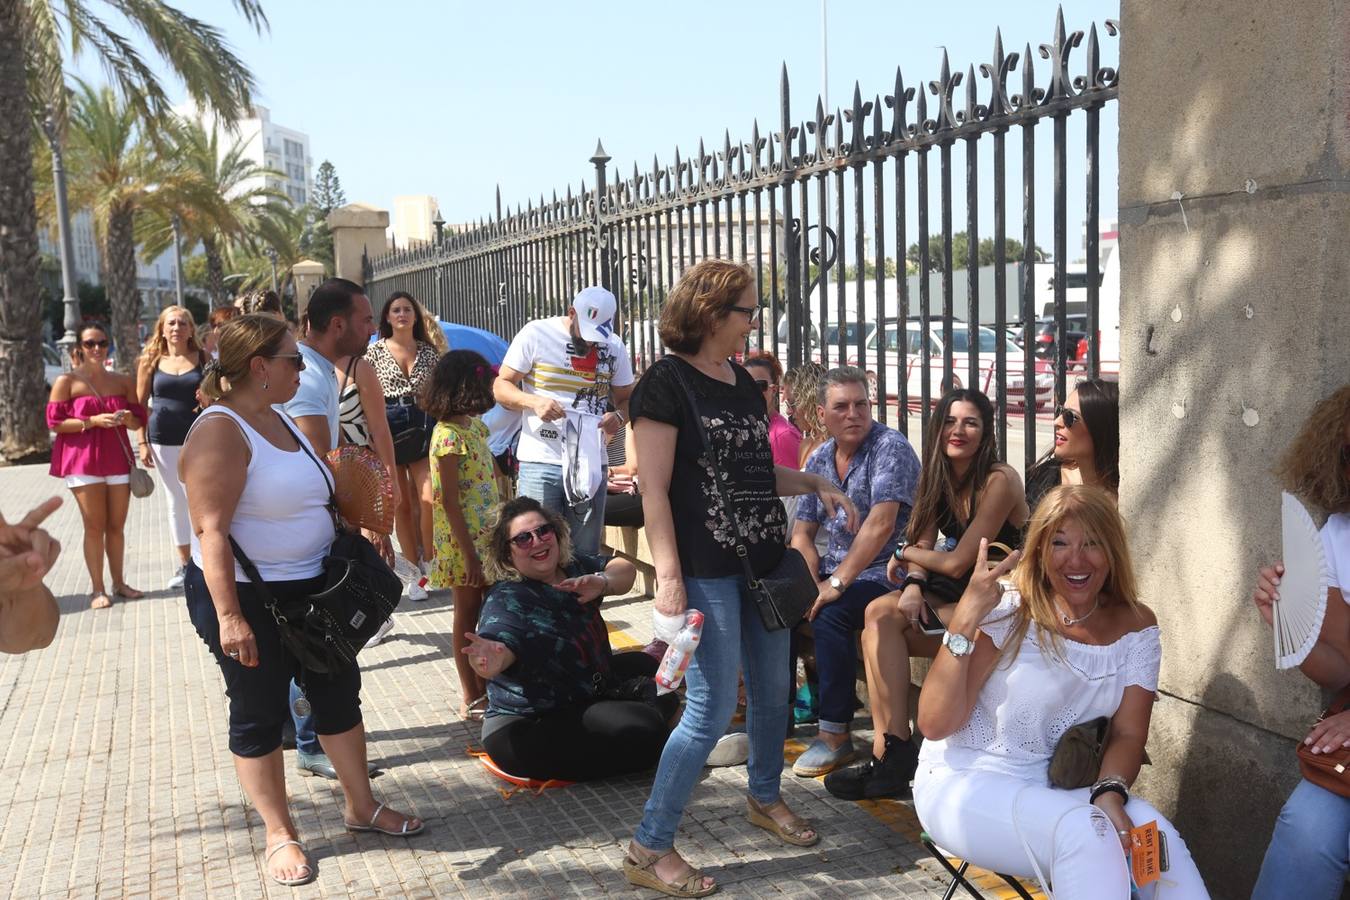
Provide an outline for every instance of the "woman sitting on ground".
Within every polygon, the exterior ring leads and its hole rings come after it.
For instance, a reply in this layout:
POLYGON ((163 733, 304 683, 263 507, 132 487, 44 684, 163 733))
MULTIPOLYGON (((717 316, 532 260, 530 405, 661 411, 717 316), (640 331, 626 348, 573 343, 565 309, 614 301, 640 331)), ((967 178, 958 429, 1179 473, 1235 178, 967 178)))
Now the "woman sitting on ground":
POLYGON ((482 745, 495 764, 510 775, 539 780, 585 781, 647 770, 656 764, 670 730, 669 722, 678 708, 678 693, 655 697, 656 660, 641 651, 613 654, 600 608, 603 596, 627 594, 636 578, 635 567, 626 560, 574 554, 565 520, 524 495, 504 504, 487 541, 485 565, 488 577, 497 581, 487 594, 479 616, 477 633, 467 633, 465 652, 474 671, 487 680, 488 707, 482 730, 482 745))
MULTIPOLYGON (((1329 692, 1340 692, 1350 685, 1350 578, 1350 386, 1344 386, 1315 406, 1283 457, 1277 473, 1284 489, 1301 497, 1309 505, 1330 515, 1321 531, 1329 578, 1325 612, 1318 640, 1300 668, 1308 678, 1329 692)), ((1303 779, 1298 783, 1281 811, 1252 896, 1258 900, 1296 896, 1310 900, 1333 900, 1339 898, 1350 867, 1346 845, 1350 834, 1350 799, 1303 779)), ((1303 740, 1317 752, 1331 752, 1350 744, 1350 711, 1318 721, 1303 740)), ((1261 568, 1253 601, 1266 624, 1271 626, 1283 564, 1261 568)))
MULTIPOLYGON (((1062 485, 1047 493, 1030 522, 1025 557, 1013 573, 1013 588, 1005 590, 999 581, 1017 564, 1017 552, 991 570, 986 567, 988 541, 981 540, 975 570, 956 608, 920 695, 917 723, 925 737, 914 787, 914 804, 920 820, 936 844, 978 866, 1021 877, 1035 876, 1061 900, 1125 900, 1131 895, 1130 828, 1155 821, 1166 837, 1170 867, 1162 876, 1164 898, 1204 898, 1209 896, 1185 845, 1173 826, 1150 804, 1128 793, 1142 765, 1162 653, 1155 615, 1137 599, 1130 552, 1114 499, 1100 488, 1062 485), (1094 786, 1063 790, 1049 785, 1050 759, 1066 730, 1101 717, 1110 719, 1094 786)), ((1155 896, 1157 882, 1140 891, 1145 898, 1155 896)))
POLYGON ((1102 487, 1114 496, 1119 489, 1119 388, 1117 384, 1097 378, 1081 379, 1060 407, 1056 409, 1053 446, 1028 472, 1026 483, 1027 504, 1033 511, 1044 494, 1058 484, 1085 484, 1102 487))
MULTIPOLYGON (((873 704, 875 738, 871 758, 858 765, 830 773, 823 784, 834 796, 851 800, 903 796, 917 766, 918 748, 912 738, 907 701, 911 656, 933 657, 939 646, 938 639, 919 627, 925 602, 945 621, 960 596, 975 569, 981 541, 1000 542, 1010 549, 1019 546, 1028 511, 1020 477, 1010 466, 999 462, 992 404, 982 392, 958 389, 945 394, 927 425, 917 499, 908 523, 907 541, 900 544, 886 570, 891 581, 902 585, 901 590, 878 597, 867 607, 862 644, 867 671, 876 675, 873 694, 891 700, 873 704), (949 551, 936 550, 941 536, 949 551)), ((821 733, 830 748, 841 746, 850 736, 821 733)))
POLYGON ((344 794, 343 820, 348 831, 374 831, 400 838, 421 832, 424 823, 375 801, 371 791, 360 702, 361 675, 357 664, 327 675, 306 670, 286 646, 262 590, 244 573, 232 551, 232 538, 254 565, 273 596, 282 601, 309 596, 325 586, 323 562, 335 535, 329 505, 333 481, 296 424, 274 409, 294 397, 304 360, 284 320, 266 315, 243 315, 219 328, 219 361, 207 367, 201 388, 214 402, 192 425, 178 463, 194 529, 185 589, 189 618, 220 668, 229 700, 229 746, 239 781, 266 828, 265 867, 278 884, 295 885, 313 881, 314 870, 298 837, 287 802, 281 744, 292 678, 302 686, 324 754, 330 759, 344 794))

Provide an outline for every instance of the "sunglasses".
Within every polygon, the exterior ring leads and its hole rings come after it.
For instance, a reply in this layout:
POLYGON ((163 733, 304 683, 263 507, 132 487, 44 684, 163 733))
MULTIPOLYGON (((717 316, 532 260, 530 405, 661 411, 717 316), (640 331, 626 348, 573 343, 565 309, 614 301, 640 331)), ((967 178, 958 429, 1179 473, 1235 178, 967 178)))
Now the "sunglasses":
POLYGON ((278 354, 267 356, 268 359, 287 359, 292 361, 296 368, 297 372, 302 371, 306 368, 305 361, 302 354, 297 353, 293 354, 278 354))
POLYGON ((778 386, 768 380, 762 379, 754 379, 754 383, 761 392, 769 390, 772 387, 778 386))
POLYGON ((89 349, 106 348, 108 347, 110 343, 108 339, 102 339, 100 340, 82 340, 81 345, 85 348, 89 349))
POLYGON ((517 547, 525 549, 534 545, 536 541, 541 542, 554 536, 556 532, 555 526, 551 523, 545 523, 532 530, 528 530, 512 536, 508 540, 517 547))
POLYGON ((1080 413, 1061 405, 1055 406, 1055 417, 1063 419, 1065 428, 1072 429, 1082 417, 1080 413))

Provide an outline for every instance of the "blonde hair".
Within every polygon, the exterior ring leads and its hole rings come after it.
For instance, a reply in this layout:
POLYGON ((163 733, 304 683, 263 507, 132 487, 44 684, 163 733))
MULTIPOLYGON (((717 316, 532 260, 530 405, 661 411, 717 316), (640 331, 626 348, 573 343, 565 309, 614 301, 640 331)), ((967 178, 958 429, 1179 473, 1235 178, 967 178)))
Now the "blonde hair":
POLYGON ((1037 506, 1029 522, 1021 561, 1011 575, 1022 602, 1013 614, 1016 624, 1003 650, 1014 659, 1032 621, 1038 626, 1037 640, 1043 652, 1063 659, 1062 639, 1058 632, 1059 615, 1048 575, 1053 541, 1067 520, 1075 520, 1106 555, 1108 574, 1100 593, 1102 606, 1124 605, 1132 612, 1141 613, 1134 570, 1123 523, 1112 495, 1100 487, 1085 485, 1060 485, 1048 492, 1037 506))
POLYGON ((289 332, 286 321, 267 314, 246 314, 229 320, 217 329, 217 357, 205 367, 201 388, 202 392, 213 401, 228 395, 230 391, 248 380, 250 361, 255 357, 276 354, 289 332))
POLYGON ((151 370, 157 367, 160 359, 168 353, 168 341, 165 335, 165 324, 170 315, 181 314, 188 324, 189 333, 187 345, 188 349, 201 355, 202 348, 196 337, 196 324, 189 310, 181 306, 171 305, 162 310, 151 333, 144 346, 140 360, 142 365, 151 370))
POLYGON ((282 304, 277 293, 269 289, 257 289, 249 292, 241 296, 242 312, 246 314, 268 314, 285 319, 282 304))
POLYGON ((1346 428, 1350 421, 1350 385, 1345 385, 1316 404, 1274 471, 1284 489, 1298 496, 1328 514, 1350 511, 1350 483, 1346 477, 1342 454, 1346 443, 1346 428))
POLYGON ((783 388, 788 397, 794 422, 802 432, 805 440, 817 446, 829 438, 828 432, 818 413, 818 398, 820 386, 824 382, 827 371, 824 366, 813 362, 808 362, 788 370, 782 377, 783 388))

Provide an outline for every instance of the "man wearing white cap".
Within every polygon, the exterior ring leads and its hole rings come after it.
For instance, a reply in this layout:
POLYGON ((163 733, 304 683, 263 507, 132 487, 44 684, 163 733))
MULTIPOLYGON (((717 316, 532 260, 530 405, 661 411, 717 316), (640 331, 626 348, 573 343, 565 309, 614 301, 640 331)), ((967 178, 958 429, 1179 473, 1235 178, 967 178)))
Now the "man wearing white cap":
POLYGON ((618 432, 628 419, 628 401, 635 384, 630 359, 613 326, 617 303, 613 293, 594 285, 578 292, 567 315, 528 322, 512 340, 494 385, 495 399, 505 408, 522 412, 522 427, 517 454, 520 464, 518 491, 563 515, 570 525, 573 545, 581 553, 598 554, 601 542, 606 491, 604 447, 610 436, 618 432))

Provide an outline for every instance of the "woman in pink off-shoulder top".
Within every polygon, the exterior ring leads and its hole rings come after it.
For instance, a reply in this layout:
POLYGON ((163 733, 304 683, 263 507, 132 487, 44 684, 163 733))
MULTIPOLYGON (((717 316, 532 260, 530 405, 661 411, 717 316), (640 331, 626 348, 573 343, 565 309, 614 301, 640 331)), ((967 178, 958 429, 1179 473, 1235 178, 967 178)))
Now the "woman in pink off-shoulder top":
POLYGON ((91 609, 109 608, 113 602, 104 585, 103 561, 106 554, 115 596, 132 599, 143 595, 124 581, 124 527, 130 499, 130 446, 128 430, 140 430, 148 420, 144 407, 137 402, 134 381, 128 376, 105 369, 110 337, 101 326, 89 324, 80 331, 78 343, 72 348, 72 372, 59 376, 53 384, 47 408, 47 425, 55 433, 50 473, 65 480, 80 508, 84 527, 83 544, 85 560, 91 579, 91 609))

